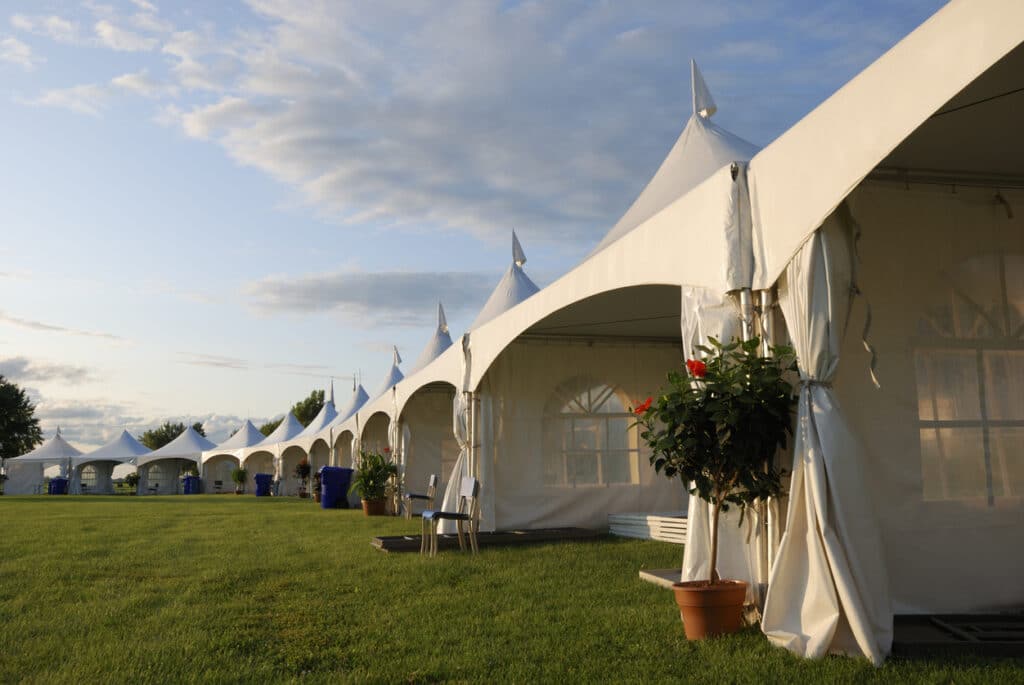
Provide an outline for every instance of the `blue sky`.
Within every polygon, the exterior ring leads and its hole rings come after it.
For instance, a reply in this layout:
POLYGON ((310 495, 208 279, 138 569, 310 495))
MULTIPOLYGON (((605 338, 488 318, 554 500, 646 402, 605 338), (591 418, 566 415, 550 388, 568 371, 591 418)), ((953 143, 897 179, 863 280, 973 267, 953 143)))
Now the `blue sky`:
POLYGON ((334 378, 339 395, 347 396, 355 370, 372 391, 390 367, 392 344, 413 361, 432 332, 436 300, 443 299, 454 336, 462 333, 510 261, 510 232, 515 227, 529 258, 526 271, 543 287, 578 262, 625 211, 672 145, 689 114, 689 58, 696 58, 719 105, 716 123, 763 146, 944 4, 936 0, 869 2, 774 2, 767 0, 588 2, 249 0, 215 2, 2 0, 0 23, 0 372, 31 390, 47 434, 60 424, 73 444, 98 446, 126 426, 135 433, 165 419, 204 420, 215 439, 248 417, 261 422, 334 378))

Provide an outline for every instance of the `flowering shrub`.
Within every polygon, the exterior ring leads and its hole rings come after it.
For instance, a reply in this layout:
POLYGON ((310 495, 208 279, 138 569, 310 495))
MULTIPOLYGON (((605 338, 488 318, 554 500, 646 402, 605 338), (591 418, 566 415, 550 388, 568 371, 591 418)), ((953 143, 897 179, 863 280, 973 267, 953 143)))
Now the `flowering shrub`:
POLYGON ((780 495, 782 471, 773 465, 775 451, 785 447, 792 431, 793 389, 785 374, 793 365, 793 351, 784 347, 772 347, 770 357, 759 356, 759 339, 744 342, 736 341, 724 345, 711 338, 711 346, 698 348, 705 354, 705 361, 687 360, 685 373, 673 371, 668 374, 669 388, 655 400, 651 398, 635 409, 642 438, 651 449, 650 462, 658 473, 693 484, 690 493, 712 504, 711 582, 717 581, 717 528, 719 512, 733 505, 743 508, 757 500, 780 495))

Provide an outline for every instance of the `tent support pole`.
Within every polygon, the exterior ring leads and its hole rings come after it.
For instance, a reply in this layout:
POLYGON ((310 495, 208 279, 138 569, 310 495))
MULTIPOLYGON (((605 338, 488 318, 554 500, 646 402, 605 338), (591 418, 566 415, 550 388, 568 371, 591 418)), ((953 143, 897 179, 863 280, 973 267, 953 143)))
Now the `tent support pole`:
POLYGON ((741 288, 739 292, 740 315, 741 321, 741 334, 743 341, 749 341, 753 336, 753 312, 752 291, 748 288, 741 288))

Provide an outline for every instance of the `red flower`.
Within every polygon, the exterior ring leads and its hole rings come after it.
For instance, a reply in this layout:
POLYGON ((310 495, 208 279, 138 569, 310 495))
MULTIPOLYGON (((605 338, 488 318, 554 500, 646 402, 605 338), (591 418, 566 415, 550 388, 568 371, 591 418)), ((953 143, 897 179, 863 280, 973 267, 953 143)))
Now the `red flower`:
POLYGON ((645 413, 650 407, 652 403, 653 398, 649 396, 646 401, 637 407, 633 412, 637 415, 641 415, 645 413))
POLYGON ((384 453, 389 453, 391 450, 391 448, 389 447, 384 447, 383 450, 384 453))
POLYGON ((706 365, 704 362, 697 360, 687 360, 686 365, 690 373, 696 378, 703 378, 706 374, 706 365))

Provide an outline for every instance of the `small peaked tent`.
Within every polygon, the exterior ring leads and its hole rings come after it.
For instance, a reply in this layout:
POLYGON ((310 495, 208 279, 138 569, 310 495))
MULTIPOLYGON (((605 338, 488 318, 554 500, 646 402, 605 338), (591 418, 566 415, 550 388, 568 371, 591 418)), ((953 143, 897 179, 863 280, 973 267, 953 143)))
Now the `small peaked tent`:
POLYGON ((119 464, 134 463, 137 458, 150 453, 149 449, 141 443, 125 429, 119 436, 97 449, 73 458, 70 491, 76 494, 90 492, 109 494, 113 492, 112 476, 114 467, 119 464))
POLYGON ((525 273, 523 267, 527 260, 524 252, 514 231, 512 237, 513 256, 512 263, 469 328, 475 329, 528 298, 540 290, 525 273))
POLYGON ((292 441, 312 440, 338 417, 338 413, 335 406, 334 399, 333 380, 330 386, 328 398, 324 403, 318 413, 308 425, 292 441))
POLYGON ((756 154, 759 147, 715 125, 710 119, 718 109, 695 62, 691 59, 692 94, 693 112, 679 137, 655 174, 628 210, 602 240, 591 254, 600 251, 652 217, 725 166, 733 162, 748 161, 756 154))
POLYGON ((198 433, 192 426, 188 426, 185 431, 169 443, 145 456, 138 459, 139 473, 139 493, 162 494, 178 494, 181 476, 185 468, 193 465, 197 467, 201 464, 203 453, 214 448, 215 444, 198 433))
POLYGON ((44 480, 44 469, 48 466, 60 465, 63 474, 67 471, 70 461, 83 453, 63 439, 59 427, 54 436, 35 449, 21 456, 9 459, 6 466, 8 479, 5 484, 4 493, 10 495, 37 494, 41 493, 44 480))
POLYGON ((411 374, 423 368, 437 357, 453 344, 451 338, 442 303, 438 302, 437 326, 432 336, 414 365, 411 374))
POLYGON ((295 417, 290 410, 276 429, 269 435, 254 447, 269 448, 278 443, 282 443, 290 440, 299 434, 305 429, 302 425, 295 417))
POLYGON ((338 411, 338 415, 331 425, 332 429, 348 419, 368 401, 369 397, 362 384, 358 384, 353 389, 353 394, 349 401, 342 409, 338 411))
POLYGON ((398 351, 397 347, 393 347, 393 363, 386 376, 383 383, 373 397, 379 397, 383 395, 404 378, 404 375, 398 366, 402 363, 402 359, 398 351))
MULTIPOLYGON (((250 420, 246 420, 241 428, 223 442, 217 445, 212 451, 217 453, 226 452, 231 452, 253 446, 263 441, 266 437, 255 426, 250 420)), ((206 458, 205 452, 202 458, 206 458)))

